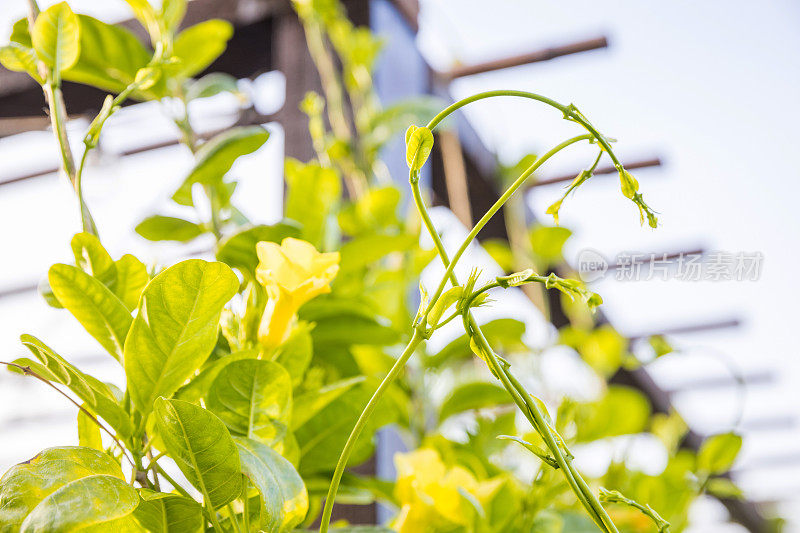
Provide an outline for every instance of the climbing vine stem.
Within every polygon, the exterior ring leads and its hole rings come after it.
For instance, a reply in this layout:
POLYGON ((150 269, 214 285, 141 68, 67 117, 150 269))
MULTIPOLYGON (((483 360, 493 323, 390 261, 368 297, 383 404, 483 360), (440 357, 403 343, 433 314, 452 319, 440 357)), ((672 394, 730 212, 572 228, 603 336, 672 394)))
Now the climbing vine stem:
MULTIPOLYGON (((407 157, 410 169, 409 179, 415 206, 426 230, 432 239, 445 271, 437 288, 426 307, 420 309, 415 320, 413 334, 408 344, 366 405, 347 440, 335 468, 322 513, 320 533, 328 531, 335 499, 343 473, 358 438, 383 395, 398 376, 419 345, 434 331, 428 327, 428 317, 447 285, 460 286, 454 269, 469 246, 486 224, 524 184, 528 178, 548 160, 559 152, 576 143, 583 141, 595 142, 609 155, 620 174, 623 185, 623 193, 648 213, 648 219, 652 213, 636 191, 638 185, 622 166, 608 142, 573 105, 563 105, 547 97, 524 91, 500 90, 480 93, 454 103, 437 114, 427 125, 427 130, 411 127, 406 137, 410 152, 407 157), (475 225, 450 259, 431 219, 419 186, 419 171, 430 150, 433 141, 430 133, 451 113, 475 101, 499 96, 513 96, 535 100, 559 110, 566 119, 580 124, 587 132, 561 142, 535 160, 507 189, 475 225), (630 195, 625 188, 627 178, 635 185, 630 195)), ((465 329, 474 348, 485 361, 491 372, 502 384, 512 399, 542 438, 576 497, 603 533, 619 533, 598 499, 572 464, 572 457, 561 438, 548 421, 538 401, 533 398, 511 372, 509 363, 495 354, 471 312, 471 305, 480 293, 502 285, 498 283, 488 285, 465 298, 460 308, 465 329)), ((548 278, 533 275, 529 281, 547 282, 548 278)), ((599 155, 583 179, 587 180, 599 160, 599 155)))

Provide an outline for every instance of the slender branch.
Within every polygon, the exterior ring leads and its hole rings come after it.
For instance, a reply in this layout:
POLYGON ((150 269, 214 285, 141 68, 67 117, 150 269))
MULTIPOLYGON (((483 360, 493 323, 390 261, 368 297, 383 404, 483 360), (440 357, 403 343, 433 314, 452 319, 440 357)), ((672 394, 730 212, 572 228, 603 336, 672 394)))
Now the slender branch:
POLYGON ((464 320, 468 333, 476 342, 485 356, 487 364, 494 375, 498 378, 509 393, 514 401, 535 429, 542 437, 577 498, 587 510, 592 518, 602 531, 616 531, 612 524, 612 528, 607 527, 600 513, 606 513, 601 507, 599 513, 596 506, 592 502, 592 498, 586 494, 578 480, 579 476, 565 456, 538 406, 521 386, 520 387, 507 367, 500 364, 494 352, 480 329, 475 322, 465 306, 464 320))
POLYGON ((43 88, 49 107, 51 122, 54 133, 59 145, 62 161, 62 169, 75 189, 76 185, 76 170, 72 152, 66 130, 66 116, 65 107, 62 90, 51 81, 45 84, 43 88))
POLYGON ((31 32, 33 28, 33 24, 38 16, 40 12, 40 10, 36 0, 28 0, 29 12, 29 21, 31 32))
POLYGON ((230 521, 233 525, 234 530, 238 533, 242 533, 242 530, 236 518, 236 514, 231 503, 228 503, 226 507, 228 511, 230 521))
MULTIPOLYGON (((565 118, 581 124, 589 133, 571 138, 557 145, 535 161, 506 191, 472 229, 451 261, 431 220, 421 194, 419 183, 419 169, 411 170, 410 181, 416 207, 446 269, 441 281, 427 308, 415 318, 414 333, 411 340, 363 411, 350 435, 337 464, 326 499, 321 520, 320 533, 328 531, 335 498, 344 469, 358 437, 384 391, 395 378, 413 353, 415 347, 425 338, 428 314, 441 296, 448 281, 457 287, 458 282, 454 269, 458 261, 479 232, 531 174, 553 155, 572 144, 585 140, 593 140, 600 144, 609 154, 622 173, 623 169, 608 143, 573 105, 565 106, 546 97, 522 91, 488 91, 456 102, 435 116, 427 126, 431 131, 446 117, 457 109, 477 100, 497 96, 517 96, 540 101, 561 111, 565 118)), ((550 447, 574 492, 601 530, 608 533, 617 533, 617 529, 586 484, 562 452, 559 442, 564 442, 561 438, 556 439, 536 404, 524 388, 518 389, 513 383, 506 364, 501 366, 471 313, 469 307, 464 307, 465 326, 470 337, 478 335, 487 354, 487 363, 520 408, 550 447)))
POLYGON ((171 484, 175 490, 185 497, 193 499, 193 497, 176 481, 156 462, 154 465, 155 470, 171 484))
MULTIPOLYGON (((559 465, 563 471, 566 478, 576 496, 601 530, 616 533, 617 530, 605 511, 591 492, 587 494, 578 479, 582 480, 570 462, 566 461, 553 437, 548 443, 549 448, 551 443, 556 448, 550 450, 557 458, 561 454, 559 465)), ((552 436, 546 423, 541 429, 536 416, 539 407, 532 400, 529 405, 513 385, 508 375, 503 371, 470 311, 469 307, 465 307, 465 316, 467 321, 468 333, 472 331, 483 339, 488 348, 487 353, 491 362, 490 368, 497 377, 503 382, 504 386, 516 404, 528 417, 534 427, 540 434, 552 436)), ((427 208, 422 198, 418 180, 412 177, 411 184, 414 199, 418 210, 439 254, 441 260, 448 270, 451 283, 458 286, 458 280, 451 267, 453 264, 450 260, 442 242, 427 212, 427 208)), ((542 416, 537 417, 543 421, 542 416)))
MULTIPOLYGON (((464 240, 448 265, 440 283, 430 302, 426 313, 430 311, 443 292, 448 281, 452 281, 451 276, 458 261, 481 230, 506 202, 525 182, 539 167, 561 150, 575 143, 593 138, 589 133, 571 138, 560 143, 541 156, 522 173, 508 188, 476 224, 464 240)), ((421 204, 424 209, 424 203, 418 204, 418 208, 421 204)))
POLYGON ((0 364, 15 368, 19 370, 25 375, 31 376, 46 384, 68 400, 91 419, 96 425, 110 436, 121 450, 124 457, 128 460, 132 467, 135 467, 134 461, 125 453, 127 449, 123 445, 112 431, 99 421, 93 414, 56 386, 50 381, 36 373, 30 366, 25 366, 10 362, 0 361, 0 364))
POLYGON ((582 114, 572 105, 565 105, 545 96, 525 91, 513 90, 493 90, 475 94, 452 104, 435 116, 428 124, 428 128, 432 130, 449 115, 458 109, 476 101, 494 97, 509 96, 536 100, 552 107, 561 112, 565 119, 571 120, 579 124, 589 132, 610 156, 615 166, 621 168, 621 164, 611 148, 610 144, 582 114))
MULTIPOLYGON (((333 60, 325 43, 325 38, 321 23, 312 16, 304 16, 300 14, 310 54, 319 74, 323 90, 327 104, 326 108, 329 121, 332 131, 337 139, 346 143, 355 149, 354 136, 345 112, 345 101, 340 78, 333 60)), ((345 184, 352 199, 356 199, 364 193, 367 185, 367 179, 362 169, 358 169, 357 164, 350 168, 342 168, 345 175, 345 184)))
POLYGON ((319 533, 327 533, 335 499, 344 470, 360 435, 375 408, 386 391, 404 368, 407 362, 417 347, 424 339, 421 328, 415 328, 412 336, 407 346, 378 387, 363 410, 348 438, 335 468, 326 498, 323 510, 319 533))
POLYGON ((244 489, 243 500, 243 517, 244 527, 245 533, 250 533, 251 529, 250 522, 250 516, 249 501, 249 497, 247 489, 248 487, 247 481, 244 489))
POLYGON ((167 455, 167 451, 161 452, 157 455, 153 457, 152 452, 148 450, 145 454, 149 454, 148 457, 149 462, 147 469, 155 469, 158 460, 166 455, 167 455))

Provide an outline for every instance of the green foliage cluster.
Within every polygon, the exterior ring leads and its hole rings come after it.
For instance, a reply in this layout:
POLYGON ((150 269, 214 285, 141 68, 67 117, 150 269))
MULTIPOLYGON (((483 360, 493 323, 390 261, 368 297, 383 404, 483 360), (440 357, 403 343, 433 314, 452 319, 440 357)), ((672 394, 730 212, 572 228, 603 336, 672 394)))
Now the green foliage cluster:
MULTIPOLYGON (((559 335, 603 381, 622 366, 637 365, 625 338, 608 326, 597 326, 589 310, 603 301, 563 271, 562 249, 570 230, 507 219, 517 238, 485 245, 509 274, 486 282, 477 272, 461 284, 453 268, 480 229, 551 155, 578 142, 596 143, 600 155, 563 196, 588 179, 603 153, 619 167, 622 189, 653 227, 656 218, 604 138, 575 107, 522 91, 493 91, 462 100, 437 113, 435 100, 417 100, 382 109, 373 89, 371 72, 382 43, 366 29, 353 27, 336 0, 294 1, 326 94, 308 94, 303 104, 317 158, 308 162, 286 160, 284 221, 273 225, 253 225, 235 205, 236 181, 229 175, 235 161, 258 150, 270 137, 262 127, 235 127, 201 143, 187 113, 192 101, 237 88, 235 80, 217 73, 194 79, 222 53, 233 30, 228 23, 212 19, 179 31, 186 0, 164 0, 157 9, 146 0, 125 0, 151 39, 146 45, 126 30, 74 12, 63 2, 17 22, 9 44, 0 49, 0 62, 9 69, 27 72, 44 88, 65 172, 79 200, 83 231, 71 240, 75 263, 53 265, 40 289, 49 305, 67 311, 124 370, 123 388, 95 379, 33 335, 21 336, 30 356, 5 364, 56 389, 80 408, 77 422, 79 446, 50 448, 8 470, 0 479, 0 531, 285 532, 307 527, 320 517, 326 531, 333 503, 383 502, 398 509, 390 528, 402 532, 541 532, 682 530, 689 505, 703 490, 734 498, 739 491, 724 475, 736 458, 742 439, 731 432, 710 438, 697 455, 678 447, 687 427, 676 413, 653 413, 645 397, 631 389, 610 385, 594 400, 563 399, 551 409, 522 386, 510 369, 538 356, 525 342, 525 323, 509 317, 478 325, 471 312, 493 291, 522 288, 561 291, 571 322, 559 335), (87 154, 96 146, 105 122, 126 99, 177 101, 175 123, 195 162, 170 200, 196 212, 193 220, 154 214, 135 228, 144 239, 188 242, 203 236, 213 236, 215 261, 189 259, 165 268, 149 268, 131 254, 114 260, 104 247, 82 194, 81 177, 87 154), (434 145, 434 131, 451 112, 474 101, 495 96, 519 96, 551 106, 587 132, 509 170, 508 190, 472 231, 454 257, 448 257, 432 225, 417 179, 434 145), (663 473, 653 475, 629 469, 621 457, 600 480, 585 480, 573 465, 570 447, 642 432, 662 440, 669 459, 663 473), (113 93, 86 132, 82 157, 76 166, 66 134, 61 80, 85 83, 113 93), (393 423, 411 451, 397 457, 398 479, 393 482, 344 470, 372 457, 376 430, 393 423), (405 131, 415 211, 404 212, 401 190, 391 184, 379 152, 411 122, 426 123, 405 131), (410 289, 437 254, 447 271, 431 294, 421 285, 419 301, 410 289), (462 322, 465 332, 437 351, 424 342, 451 321, 462 322), (432 251, 419 246, 423 230, 436 243, 432 251)), ((657 357, 673 351, 665 339, 652 340, 657 357)), ((336 524, 338 531, 386 531, 336 524)), ((549 210, 556 218, 563 198, 549 210)))

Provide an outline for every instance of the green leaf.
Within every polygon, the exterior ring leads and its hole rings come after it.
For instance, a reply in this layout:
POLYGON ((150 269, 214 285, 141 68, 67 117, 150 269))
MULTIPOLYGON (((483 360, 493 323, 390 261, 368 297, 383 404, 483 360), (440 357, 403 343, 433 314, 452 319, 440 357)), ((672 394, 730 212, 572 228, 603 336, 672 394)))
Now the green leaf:
POLYGON ((340 275, 356 272, 391 253, 407 251, 418 244, 418 236, 411 234, 388 235, 372 234, 357 237, 345 243, 341 248, 340 275))
POLYGON ((104 348, 110 354, 122 363, 123 348, 132 320, 129 309, 102 283, 73 265, 57 264, 51 267, 49 273, 49 283, 56 298, 104 348))
POLYGON ((21 343, 32 352, 39 362, 27 360, 16 360, 24 366, 29 365, 40 375, 52 382, 63 384, 71 389, 90 409, 94 413, 101 417, 121 435, 126 437, 130 435, 132 431, 129 415, 122 407, 111 389, 104 383, 89 375, 85 374, 72 365, 38 339, 30 335, 21 335, 21 343))
POLYGON ((698 451, 697 460, 697 471, 713 475, 727 472, 732 467, 738 455, 742 445, 742 437, 730 431, 729 433, 719 434, 708 437, 703 443, 698 451))
POLYGON ((131 514, 139 503, 139 495, 125 480, 109 475, 92 475, 68 483, 44 498, 25 519, 21 526, 20 533, 27 533, 57 531, 71 531, 99 525, 131 514))
MULTIPOLYGON (((78 440, 80 446, 95 449, 100 451, 104 450, 99 426, 87 415, 85 411, 79 409, 77 417, 78 440)), ((84 409, 90 409, 91 407, 84 404, 84 409)))
POLYGON ((140 489, 141 502, 135 511, 133 516, 138 523, 148 531, 152 533, 172 533, 197 532, 202 530, 205 522, 202 512, 202 508, 196 501, 177 494, 156 492, 146 489, 140 489))
POLYGON ((576 419, 577 433, 575 438, 579 442, 586 442, 614 436, 639 433, 646 429, 650 415, 650 405, 646 397, 636 390, 621 386, 609 386, 604 396, 597 401, 576 405, 576 419))
POLYGON ((158 16, 155 10, 148 0, 125 0, 133 12, 137 20, 147 29, 150 34, 152 40, 157 40, 160 33, 158 21, 158 16))
MULTIPOLYGON (((74 482, 93 476, 111 477, 118 480, 129 489, 133 491, 125 482, 120 466, 110 457, 104 453, 93 449, 81 447, 57 447, 44 450, 30 460, 10 468, 0 479, 0 529, 4 532, 20 531, 20 527, 26 522, 26 529, 42 515, 38 507, 43 504, 42 509, 50 508, 55 501, 64 501, 64 496, 74 495, 74 487, 68 489, 58 496, 53 496, 74 482)), ((79 510, 85 510, 87 503, 100 505, 92 498, 87 498, 85 493, 83 502, 73 501, 74 509, 70 506, 57 513, 53 517, 63 515, 66 520, 79 510)), ((123 496, 128 492, 120 484, 118 497, 109 492, 101 496, 108 501, 103 505, 106 512, 113 502, 125 503, 123 496)), ((42 531, 72 531, 68 528, 62 529, 52 527, 40 529, 42 531)), ((92 481, 87 488, 93 487, 97 488, 97 481, 92 481)))
MULTIPOLYGON (((518 351, 527 349, 521 339, 525 332, 525 324, 515 319, 504 318, 491 321, 481 326, 483 332, 492 347, 496 347, 497 352, 506 351, 518 351)), ((463 335, 447 345, 439 352, 427 358, 426 365, 431 368, 435 368, 454 360, 458 360, 472 357, 472 352, 467 335, 463 335)))
POLYGON ((269 139, 269 134, 262 126, 248 126, 231 129, 219 134, 201 146, 197 152, 195 165, 184 181, 171 198, 180 205, 193 206, 191 190, 194 184, 212 185, 221 184, 223 176, 228 172, 239 157, 256 151, 269 139))
POLYGON ((212 384, 207 397, 207 407, 222 420, 233 433, 270 444, 283 437, 291 415, 292 403, 292 383, 288 372, 279 364, 272 361, 246 359, 233 362, 222 369, 212 384))
POLYGON ((190 101, 196 99, 211 97, 223 92, 238 93, 238 82, 236 78, 228 74, 222 73, 212 72, 192 82, 189 82, 186 91, 186 99, 190 101))
POLYGON ((373 115, 368 128, 366 128, 367 133, 363 141, 371 150, 378 151, 382 146, 396 135, 401 134, 408 124, 417 123, 426 123, 436 115, 436 113, 448 104, 438 97, 422 96, 398 102, 388 106, 373 115))
POLYGON ((711 478, 706 485, 706 491, 711 494, 718 497, 732 499, 741 499, 743 496, 743 491, 735 483, 725 477, 711 478))
POLYGON ((144 288, 150 280, 146 266, 133 255, 127 254, 115 262, 115 266, 117 274, 116 286, 114 292, 127 308, 132 311, 137 308, 140 296, 144 288))
POLYGON ((325 235, 331 213, 335 212, 341 196, 341 181, 335 170, 313 163, 305 164, 288 157, 285 162, 285 178, 287 186, 287 192, 285 208, 285 216, 302 224, 302 237, 319 248, 325 235), (307 191, 314 191, 314 195, 309 195, 307 191))
POLYGON ((687 424, 677 411, 673 410, 669 413, 654 413, 651 418, 649 431, 661 441, 670 453, 674 453, 678 448, 681 442, 689 429, 687 424))
POLYGON ((124 361, 129 391, 134 404, 143 414, 149 413, 156 396, 169 396, 181 386, 208 357, 217 342, 219 318, 223 307, 237 291, 240 282, 231 269, 222 263, 191 259, 177 264, 161 272, 147 285, 141 296, 138 313, 132 325, 124 346, 124 361))
POLYGON ((673 347, 666 338, 662 335, 653 335, 648 338, 648 341, 654 352, 656 358, 666 355, 674 351, 673 347))
POLYGON ((529 451, 538 457, 544 462, 553 468, 559 468, 558 464, 555 460, 544 447, 529 442, 519 437, 506 435, 499 435, 497 438, 501 440, 510 440, 519 443, 529 451))
POLYGON ((31 35, 33 46, 40 60, 53 70, 57 80, 60 73, 74 65, 78 58, 80 50, 80 28, 78 18, 72 11, 66 2, 61 2, 40 13, 36 20, 31 35))
MULTIPOLYGON (((372 394, 374 387, 362 385, 350 389, 329 404, 294 432, 300 447, 300 470, 304 476, 319 472, 329 472, 335 467, 341 451, 350 432, 372 394)), ((352 452, 349 465, 357 465, 368 459, 374 451, 373 439, 376 429, 396 420, 396 412, 390 408, 388 401, 385 397, 366 425, 352 452)))
POLYGON ((135 231, 144 238, 151 241, 169 241, 188 242, 202 235, 205 231, 200 225, 180 218, 158 215, 154 215, 145 219, 136 226, 135 231))
POLYGON ((593 330, 587 335, 577 333, 574 329, 564 328, 561 332, 562 342, 575 348, 587 364, 600 374, 607 377, 613 375, 618 369, 627 354, 628 341, 611 326, 606 324, 593 330))
POLYGON ((434 145, 434 140, 432 132, 426 127, 419 127, 412 125, 406 131, 406 151, 407 165, 412 173, 420 170, 427 160, 434 145))
POLYGON ((151 54, 133 33, 122 26, 109 24, 85 15, 78 15, 80 30, 80 53, 75 64, 63 73, 63 79, 93 86, 109 92, 117 93, 121 92, 134 82, 140 69, 146 67, 151 58, 151 54))
POLYGON ((88 233, 77 233, 71 240, 71 247, 77 266, 85 272, 100 281, 113 292, 115 288, 117 275, 115 263, 107 251, 102 245, 97 237, 88 233))
POLYGON ((443 293, 436 302, 428 315, 428 322, 431 327, 436 327, 445 311, 460 300, 464 292, 464 287, 459 286, 449 288, 444 294, 443 293))
POLYGON ((170 73, 177 78, 190 78, 201 72, 211 65, 225 50, 228 41, 233 36, 233 27, 229 22, 218 19, 211 19, 190 27, 178 34, 175 38, 173 45, 173 57, 177 59, 177 67, 170 73))
POLYGON ((568 238, 572 235, 572 231, 566 228, 558 226, 546 226, 537 224, 530 230, 529 235, 531 245, 534 253, 543 263, 542 268, 559 262, 563 260, 562 250, 564 245, 568 238))
POLYGON ((301 309, 299 313, 302 319, 311 322, 318 322, 339 317, 346 315, 350 315, 370 320, 379 320, 375 307, 365 300, 352 297, 350 298, 338 297, 331 295, 322 295, 306 303, 301 309))
POLYGON ((36 53, 33 49, 19 44, 20 43, 12 42, 7 45, 0 48, 0 64, 12 71, 21 72, 26 72, 40 84, 44 84, 44 80, 40 76, 38 70, 36 53))
POLYGON ((397 212, 402 195, 401 191, 395 186, 373 187, 360 196, 356 202, 350 204, 338 213, 338 222, 343 232, 349 235, 358 235, 366 233, 376 233, 393 226, 397 224, 398 220, 397 212))
POLYGON ((53 308, 58 309, 63 309, 63 305, 60 304, 57 299, 53 293, 48 281, 47 277, 43 277, 40 281, 37 288, 39 293, 48 305, 53 308))
POLYGON ((290 335, 277 349, 272 359, 282 365, 287 371, 291 378, 293 386, 299 386, 311 361, 313 356, 313 342, 310 334, 311 326, 304 322, 300 322, 292 331, 290 335))
POLYGON ((442 422, 451 416, 470 410, 507 404, 512 401, 507 392, 503 387, 487 382, 473 382, 460 385, 453 390, 441 405, 439 412, 439 422, 442 422))
POLYGON ((187 4, 187 0, 162 0, 161 9, 159 13, 159 18, 162 22, 166 30, 171 33, 175 30, 183 19, 186 12, 187 4))
POLYGON ((240 496, 243 488, 239 455, 236 446, 223 422, 209 411, 190 403, 179 400, 168 400, 160 397, 155 401, 154 410, 158 434, 166 446, 166 450, 192 485, 203 494, 205 503, 213 508, 224 506, 240 496))
POLYGON ((397 343, 400 339, 400 333, 390 326, 387 320, 377 315, 370 304, 362 300, 338 298, 329 296, 314 298, 299 310, 298 315, 301 320, 316 323, 311 333, 315 348, 315 353, 322 355, 318 348, 337 346, 343 347, 352 345, 363 344, 385 345, 397 343))
POLYGON ((266 445, 251 439, 238 437, 234 439, 239 450, 242 466, 242 471, 258 489, 261 494, 264 505, 264 520, 261 527, 268 533, 279 533, 291 531, 304 519, 308 511, 308 495, 303 480, 291 464, 279 454, 266 445))
POLYGON ((637 181, 627 170, 620 170, 619 174, 622 192, 624 196, 632 200, 639 189, 638 179, 637 181))
POLYGON ((378 526, 346 526, 344 527, 335 527, 331 529, 331 533, 395 533, 394 529, 389 529, 388 527, 378 526))
POLYGON ((12 27, 12 32, 9 38, 10 42, 16 43, 28 48, 33 48, 32 40, 29 29, 29 22, 26 16, 15 21, 12 27))
MULTIPOLYGON (((358 344, 388 345, 397 343, 401 337, 399 333, 386 322, 377 318, 366 318, 355 314, 343 315, 318 320, 311 334, 315 346, 346 346, 358 344)), ((302 309, 299 316, 303 318, 302 309)))
MULTIPOLYGON (((584 533, 584 531, 568 530, 564 530, 564 518, 556 512, 545 509, 537 514, 534 519, 530 533, 568 533, 584 533)), ((586 532, 593 532, 596 527, 590 523, 591 528, 587 529, 586 532)))
POLYGON ((488 239, 481 242, 483 248, 500 267, 503 271, 508 272, 513 271, 515 262, 514 257, 508 242, 505 239, 496 238, 492 239, 488 239))
POLYGON ((300 227, 295 223, 288 221, 270 225, 260 225, 243 228, 220 241, 216 255, 218 260, 253 276, 259 261, 256 252, 256 243, 266 241, 280 243, 285 237, 300 237, 300 227))
POLYGON ((295 398, 294 403, 291 421, 291 429, 295 429, 302 426, 322 410, 349 390, 354 386, 364 381, 364 376, 358 376, 341 380, 302 394, 295 398))
POLYGON ((182 400, 195 403, 206 396, 213 382, 225 366, 237 361, 247 359, 256 359, 259 355, 259 349, 253 349, 235 352, 216 360, 206 364, 198 375, 192 378, 190 382, 183 386, 176 392, 175 397, 182 400))

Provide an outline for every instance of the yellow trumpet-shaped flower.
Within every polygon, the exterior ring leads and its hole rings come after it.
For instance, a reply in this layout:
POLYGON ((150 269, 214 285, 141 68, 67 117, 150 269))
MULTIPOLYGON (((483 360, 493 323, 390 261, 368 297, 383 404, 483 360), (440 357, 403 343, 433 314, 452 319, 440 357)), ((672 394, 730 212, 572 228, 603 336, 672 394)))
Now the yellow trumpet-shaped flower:
POLYGON ((269 297, 269 302, 263 316, 259 329, 259 341, 267 347, 276 347, 287 338, 298 310, 304 303, 321 294, 330 292, 330 284, 338 272, 340 256, 338 252, 330 253, 321 253, 309 242, 293 238, 286 238, 279 244, 265 241, 257 243, 257 252, 259 264, 256 270, 256 278, 265 288, 269 297))
POLYGON ((408 453, 396 454, 394 459, 397 472, 397 479, 395 494, 402 508, 392 525, 399 533, 450 531, 454 525, 468 526, 474 518, 474 509, 470 509, 462 493, 467 493, 482 505, 491 499, 503 482, 500 478, 482 481, 478 481, 471 472, 460 466, 447 467, 441 459, 438 453, 432 449, 422 448, 408 453))

